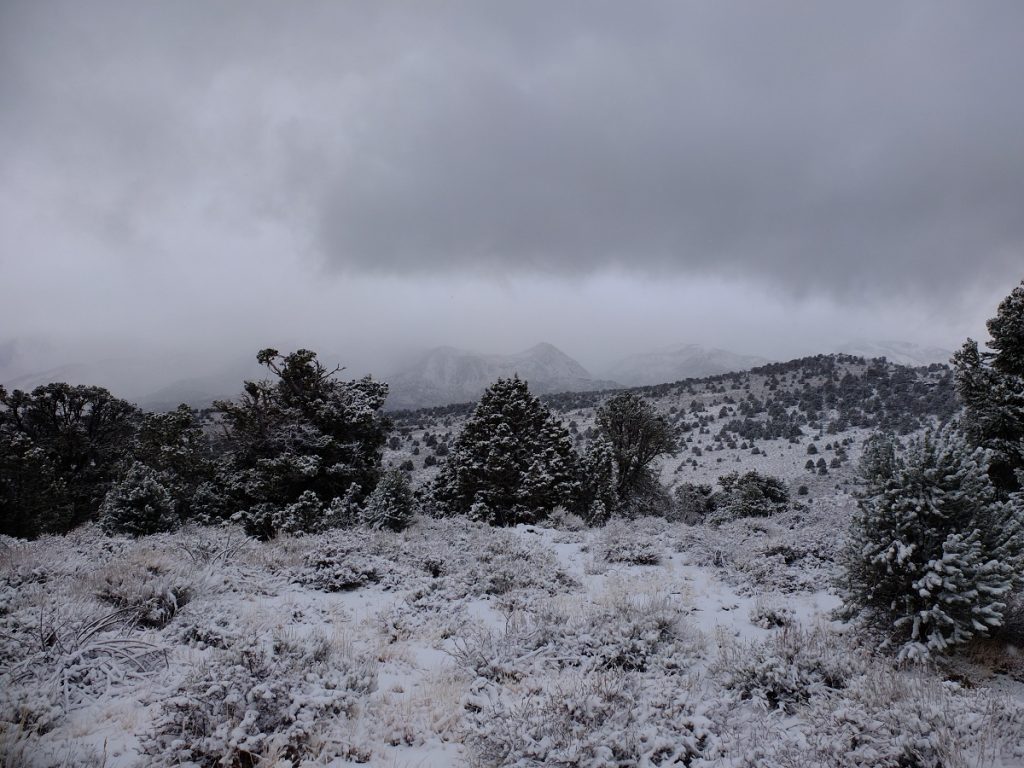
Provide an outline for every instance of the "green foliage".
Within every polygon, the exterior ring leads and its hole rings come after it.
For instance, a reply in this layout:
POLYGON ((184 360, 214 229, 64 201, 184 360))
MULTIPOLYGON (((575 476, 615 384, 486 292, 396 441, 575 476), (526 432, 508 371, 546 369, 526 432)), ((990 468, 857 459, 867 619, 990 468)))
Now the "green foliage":
POLYGON ((56 383, 38 387, 31 392, 0 390, 0 532, 25 537, 64 532, 94 517, 131 443, 139 418, 136 408, 102 388, 56 383))
POLYGON ((387 395, 387 385, 366 378, 349 382, 333 379, 339 369, 327 370, 308 349, 283 356, 274 349, 264 349, 256 358, 276 376, 276 381, 246 382, 240 401, 215 403, 224 418, 226 456, 217 474, 228 508, 241 510, 237 515, 251 533, 265 539, 281 529, 295 530, 307 524, 316 529, 318 516, 336 499, 363 500, 377 483, 382 452, 391 424, 379 411, 387 395))
POLYGON ((649 465, 658 456, 675 453, 678 449, 678 431, 663 417, 658 415, 652 405, 636 394, 628 392, 611 397, 597 412, 597 423, 600 430, 611 446, 617 470, 617 493, 620 501, 624 501, 648 487, 653 477, 649 465))
POLYGON ((879 630, 903 658, 926 658, 979 636, 986 636, 1002 624, 1007 596, 1018 586, 1024 536, 1022 532, 1022 510, 1019 496, 1002 501, 987 473, 989 454, 983 449, 970 447, 953 425, 912 441, 906 450, 899 450, 891 438, 877 435, 866 444, 860 470, 865 486, 845 557, 847 575, 844 598, 848 612, 879 630))
POLYGON ((498 380, 485 392, 455 443, 434 484, 434 498, 440 510, 449 514, 468 514, 495 525, 512 525, 540 520, 557 506, 574 507, 579 495, 578 468, 569 433, 529 391, 526 382, 515 377, 498 380))

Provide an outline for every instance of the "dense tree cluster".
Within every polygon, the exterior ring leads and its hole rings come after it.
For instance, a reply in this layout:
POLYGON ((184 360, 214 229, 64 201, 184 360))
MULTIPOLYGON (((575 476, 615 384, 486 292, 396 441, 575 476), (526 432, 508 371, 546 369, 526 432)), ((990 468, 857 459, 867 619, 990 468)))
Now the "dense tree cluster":
POLYGON ((18 390, 9 393, 0 387, 0 483, 0 532, 24 537, 63 532, 94 518, 122 463, 126 446, 135 434, 141 414, 136 408, 102 388, 56 383, 38 387, 29 393, 18 390))
POLYGON ((1000 304, 996 317, 988 322, 991 352, 982 352, 970 338, 954 358, 957 389, 964 402, 963 424, 954 421, 900 448, 891 436, 878 435, 867 444, 860 466, 864 484, 859 513, 853 524, 847 560, 846 608, 872 626, 905 658, 921 659, 991 634, 1004 624, 1008 603, 1019 599, 1024 561, 1024 343, 1024 283, 1000 304))

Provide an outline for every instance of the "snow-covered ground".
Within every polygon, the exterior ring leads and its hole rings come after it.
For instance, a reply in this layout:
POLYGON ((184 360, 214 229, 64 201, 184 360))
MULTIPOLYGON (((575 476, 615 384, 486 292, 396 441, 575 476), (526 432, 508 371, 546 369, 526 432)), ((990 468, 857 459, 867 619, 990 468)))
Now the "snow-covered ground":
POLYGON ((7 766, 326 765, 446 766, 450 765, 927 766, 1024 766, 1024 664, 1007 649, 989 648, 954 666, 897 669, 833 616, 838 547, 854 504, 848 494, 833 492, 800 497, 792 510, 778 516, 694 527, 648 518, 591 530, 544 527, 492 529, 461 519, 421 520, 403 534, 350 530, 258 544, 228 529, 194 529, 136 540, 109 538, 92 529, 29 543, 5 539, 0 548, 0 762, 7 766))

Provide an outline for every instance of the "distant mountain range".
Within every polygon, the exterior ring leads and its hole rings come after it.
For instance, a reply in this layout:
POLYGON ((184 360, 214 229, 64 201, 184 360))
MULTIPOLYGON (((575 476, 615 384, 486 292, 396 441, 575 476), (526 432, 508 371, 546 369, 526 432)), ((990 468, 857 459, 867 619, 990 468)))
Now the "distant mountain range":
POLYGON ((747 370, 772 361, 762 357, 740 354, 717 348, 708 348, 698 344, 682 344, 649 352, 634 354, 624 358, 610 367, 606 373, 611 378, 628 386, 644 386, 747 370))
MULTIPOLYGON (((445 346, 429 351, 411 365, 389 376, 374 376, 389 383, 390 393, 386 406, 390 410, 427 407, 474 401, 496 379, 517 374, 528 382, 532 391, 538 394, 603 390, 650 385, 748 370, 771 361, 766 358, 692 344, 683 344, 630 355, 610 366, 601 377, 593 375, 577 361, 549 343, 542 343, 516 354, 477 353, 445 346)), ((102 385, 148 410, 168 410, 183 402, 197 408, 208 407, 214 399, 234 398, 241 390, 243 380, 264 378, 268 373, 250 357, 227 360, 197 376, 180 378, 188 362, 176 359, 137 360, 128 358, 96 360, 12 376, 8 366, 5 388, 29 390, 51 381, 102 385)), ((913 366, 950 362, 951 350, 898 341, 857 341, 843 345, 834 351, 869 358, 885 357, 892 363, 913 366)), ((0 357, 9 350, 0 344, 0 357)))
POLYGON ((586 391, 619 388, 621 384, 595 378, 575 360, 550 344, 541 343, 522 352, 508 355, 475 353, 446 346, 431 350, 411 367, 386 379, 391 389, 386 407, 390 409, 427 407, 475 400, 495 379, 517 375, 528 382, 533 393, 540 394, 571 391, 586 391))
POLYGON ((915 343, 898 341, 856 341, 841 346, 836 352, 868 358, 877 358, 884 357, 890 362, 902 365, 913 366, 922 366, 934 363, 949 363, 953 354, 950 350, 938 347, 920 345, 915 343))

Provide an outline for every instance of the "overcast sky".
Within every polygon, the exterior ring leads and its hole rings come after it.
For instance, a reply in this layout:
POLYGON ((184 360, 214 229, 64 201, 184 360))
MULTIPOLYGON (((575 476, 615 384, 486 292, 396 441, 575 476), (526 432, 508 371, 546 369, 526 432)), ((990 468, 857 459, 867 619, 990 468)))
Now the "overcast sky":
POLYGON ((900 339, 951 347, 983 330, 983 321, 1024 274, 1024 10, 1022 2, 465 2, 67 2, 2 0, 0 12, 0 371, 150 349, 199 367, 216 356, 245 357, 265 345, 314 347, 360 368, 389 369, 401 355, 440 343, 506 353, 549 340, 597 371, 617 356, 674 343, 696 342, 779 358, 824 350, 851 339, 900 339))

